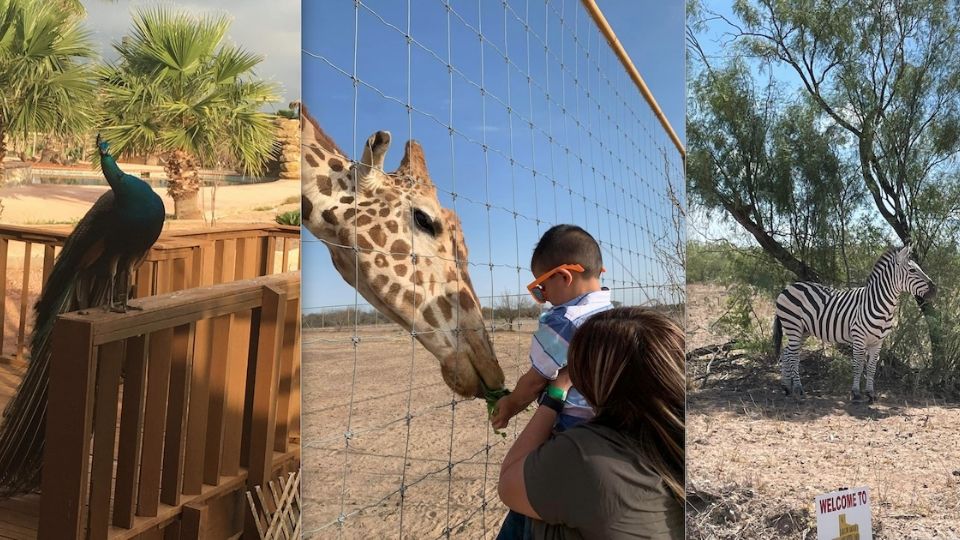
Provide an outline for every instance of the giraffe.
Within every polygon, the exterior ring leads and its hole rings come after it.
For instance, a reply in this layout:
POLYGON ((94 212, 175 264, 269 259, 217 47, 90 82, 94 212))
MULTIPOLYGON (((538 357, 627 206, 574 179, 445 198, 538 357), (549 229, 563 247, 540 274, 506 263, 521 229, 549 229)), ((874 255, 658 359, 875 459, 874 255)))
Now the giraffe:
POLYGON ((400 166, 393 174, 383 171, 385 155, 392 139, 388 131, 379 131, 368 137, 360 162, 351 162, 301 105, 302 144, 302 221, 309 231, 328 246, 334 266, 343 278, 382 314, 412 333, 421 344, 439 360, 443 380, 454 392, 465 397, 487 397, 491 391, 504 390, 504 376, 484 325, 480 303, 471 282, 467 266, 467 251, 458 217, 453 212, 440 206, 420 143, 408 140, 400 166))

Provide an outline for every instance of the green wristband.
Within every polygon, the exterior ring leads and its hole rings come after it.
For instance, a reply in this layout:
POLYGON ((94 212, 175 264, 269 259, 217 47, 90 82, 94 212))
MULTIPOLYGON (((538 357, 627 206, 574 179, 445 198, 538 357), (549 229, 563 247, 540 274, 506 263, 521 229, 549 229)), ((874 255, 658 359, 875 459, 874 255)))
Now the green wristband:
POLYGON ((551 385, 546 388, 546 394, 551 397, 560 401, 564 401, 568 392, 560 388, 551 385))

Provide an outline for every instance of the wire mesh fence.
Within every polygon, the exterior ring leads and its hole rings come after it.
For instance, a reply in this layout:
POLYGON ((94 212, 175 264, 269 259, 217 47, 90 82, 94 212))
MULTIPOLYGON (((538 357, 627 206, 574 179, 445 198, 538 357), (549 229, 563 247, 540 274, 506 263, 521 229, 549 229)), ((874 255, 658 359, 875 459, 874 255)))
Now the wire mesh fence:
MULTIPOLYGON (((470 254, 466 264, 479 300, 483 323, 510 386, 529 366, 527 355, 539 310, 526 293, 531 250, 542 233, 556 223, 580 224, 600 242, 606 270, 602 280, 616 304, 657 306, 683 318, 685 245, 683 155, 581 2, 539 0, 402 2, 359 0, 304 7, 305 22, 321 17, 323 33, 313 41, 304 31, 304 100, 324 130, 358 161, 368 134, 390 129, 395 139, 418 139, 423 146, 440 203, 458 215, 470 254)), ((304 234, 304 251, 314 251, 319 270, 307 272, 304 283, 304 531, 306 537, 495 537, 506 510, 495 495, 499 464, 530 412, 517 416, 503 438, 491 431, 483 401, 453 395, 441 379, 437 361, 416 339, 437 330, 420 317, 409 331, 363 301, 322 258, 331 246, 304 234)))

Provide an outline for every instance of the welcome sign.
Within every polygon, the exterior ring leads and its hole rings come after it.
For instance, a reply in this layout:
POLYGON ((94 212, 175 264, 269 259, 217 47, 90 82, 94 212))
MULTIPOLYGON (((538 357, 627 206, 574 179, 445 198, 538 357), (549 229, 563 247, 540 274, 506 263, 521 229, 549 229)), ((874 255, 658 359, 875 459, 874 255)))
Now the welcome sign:
POLYGON ((869 489, 864 487, 845 489, 817 496, 815 501, 817 522, 817 540, 872 540, 871 518, 869 489))

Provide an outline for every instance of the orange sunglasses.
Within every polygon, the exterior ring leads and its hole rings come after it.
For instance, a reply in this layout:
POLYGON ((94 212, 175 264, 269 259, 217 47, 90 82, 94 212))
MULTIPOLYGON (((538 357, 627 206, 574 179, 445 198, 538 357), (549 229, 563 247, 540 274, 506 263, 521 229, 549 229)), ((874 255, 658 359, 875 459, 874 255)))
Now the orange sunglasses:
POLYGON ((527 286, 527 288, 533 298, 539 303, 545 303, 544 291, 541 284, 558 272, 565 270, 581 273, 585 271, 581 264, 562 264, 543 274, 527 286))

